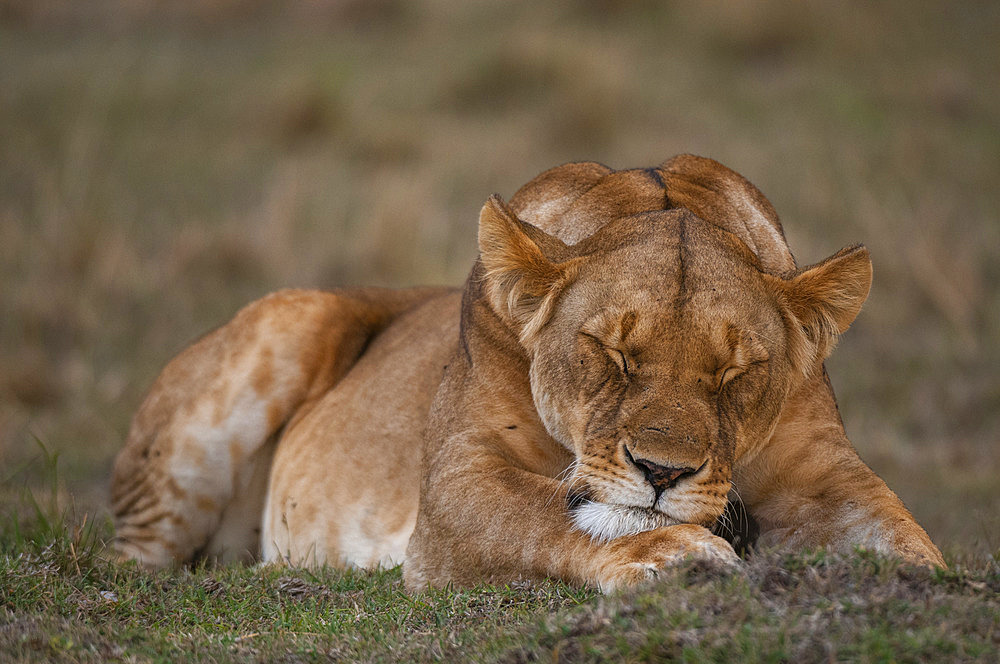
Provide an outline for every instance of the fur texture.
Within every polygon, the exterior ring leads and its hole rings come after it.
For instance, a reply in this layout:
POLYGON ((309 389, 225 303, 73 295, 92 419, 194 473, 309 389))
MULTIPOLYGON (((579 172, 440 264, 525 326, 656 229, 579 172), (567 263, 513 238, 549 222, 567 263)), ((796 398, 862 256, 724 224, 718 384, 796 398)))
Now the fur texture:
POLYGON ((759 546, 869 548, 923 564, 944 565, 941 555, 891 490, 860 461, 844 433, 823 361, 860 310, 871 284, 871 262, 864 247, 851 247, 812 267, 797 268, 771 204, 741 176, 709 159, 683 155, 654 168, 616 171, 595 163, 568 164, 545 172, 519 190, 508 205, 495 195, 483 206, 479 224, 480 256, 463 290, 421 289, 402 291, 283 292, 250 305, 231 322, 192 346, 165 367, 136 417, 111 480, 120 554, 155 567, 206 555, 368 567, 403 563, 407 588, 553 576, 610 590, 646 579, 664 566, 691 555, 729 563, 738 560, 730 544, 710 532, 736 494, 760 530, 759 546))

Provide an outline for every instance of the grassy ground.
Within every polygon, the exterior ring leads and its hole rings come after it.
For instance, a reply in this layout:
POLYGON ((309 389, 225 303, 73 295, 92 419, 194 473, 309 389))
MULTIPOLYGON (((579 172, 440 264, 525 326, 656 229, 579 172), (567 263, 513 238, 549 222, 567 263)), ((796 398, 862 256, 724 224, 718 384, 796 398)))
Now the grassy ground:
POLYGON ((55 530, 37 527, 31 534, 6 535, 0 562, 0 653, 5 661, 103 662, 108 661, 400 661, 593 662, 616 661, 755 662, 891 662, 995 661, 1000 654, 1000 562, 946 572, 912 568, 865 554, 842 559, 821 554, 798 557, 758 556, 737 572, 691 563, 665 572, 656 582, 632 591, 603 598, 590 591, 554 582, 461 590, 444 589, 413 596, 403 592, 399 570, 368 572, 233 566, 152 573, 100 559, 99 529, 55 530))
MULTIPOLYGON (((11 515, 3 536, 5 625, 27 620, 37 636, 90 624, 106 610, 128 624, 122 602, 76 610, 74 600, 28 611, 21 577, 70 596, 95 600, 87 579, 119 574, 122 584, 154 584, 152 577, 93 564, 36 574, 47 545, 18 544, 10 523, 36 533, 39 521, 23 491, 48 491, 44 447, 60 455, 59 509, 75 506, 70 531, 82 520, 104 524, 108 470, 144 391, 166 361, 192 339, 222 322, 246 301, 281 287, 461 282, 474 256, 475 215, 489 192, 511 193, 539 171, 568 160, 595 159, 619 167, 653 164, 680 151, 712 156, 744 173, 774 201, 799 262, 814 262, 855 241, 872 249, 876 281, 868 305, 829 363, 848 431, 864 459, 891 484, 953 562, 966 564, 979 584, 1000 545, 1000 203, 1000 57, 1000 8, 993 2, 936 3, 887 0, 846 11, 833 2, 673 3, 597 0, 576 3, 341 0, 283 4, 256 0, 156 3, 0 0, 0 512, 11 515)), ((218 627, 219 640, 180 637, 195 627, 137 618, 137 652, 155 653, 169 640, 225 653, 243 628, 218 627)), ((525 625, 575 593, 554 587, 523 592, 525 625)), ((446 644, 449 628, 404 622, 398 644, 446 644)), ((233 570, 234 583, 280 599, 277 577, 233 570)), ((174 578, 179 595, 160 594, 166 614, 213 571, 174 578)), ((333 575, 316 584, 372 584, 403 603, 392 574, 368 581, 333 575)), ((633 643, 628 628, 577 638, 578 658, 610 637, 633 643)), ((290 652, 310 642, 309 626, 280 633, 290 652)), ((557 641, 531 641, 544 659, 557 641)), ((928 607, 919 620, 953 611, 928 607)), ((761 592, 751 573, 746 593, 761 592)))

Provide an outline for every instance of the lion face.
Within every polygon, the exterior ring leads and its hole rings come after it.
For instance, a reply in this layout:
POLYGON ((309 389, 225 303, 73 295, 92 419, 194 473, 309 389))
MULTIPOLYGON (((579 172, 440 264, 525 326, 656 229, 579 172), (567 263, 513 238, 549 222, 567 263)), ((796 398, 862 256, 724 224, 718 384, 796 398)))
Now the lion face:
POLYGON ((775 293, 769 289, 748 251, 735 238, 683 211, 653 213, 613 225, 590 246, 579 247, 588 257, 531 344, 531 384, 536 407, 549 432, 576 455, 576 464, 568 482, 577 525, 600 539, 659 525, 693 523, 710 526, 725 510, 734 458, 772 430, 789 387, 790 371, 785 327, 775 293), (618 236, 616 225, 628 226, 629 243, 600 241, 618 236))
POLYGON ((481 216, 480 241, 487 293, 492 305, 518 335, 530 359, 530 381, 535 406, 549 434, 576 455, 566 480, 573 519, 578 528, 602 540, 682 522, 711 526, 725 510, 734 463, 770 436, 790 388, 818 365, 832 345, 832 336, 845 329, 861 306, 871 281, 867 251, 855 249, 787 279, 763 272, 755 255, 735 236, 683 210, 656 211, 615 220, 572 248, 516 219, 500 199, 490 199, 481 216))

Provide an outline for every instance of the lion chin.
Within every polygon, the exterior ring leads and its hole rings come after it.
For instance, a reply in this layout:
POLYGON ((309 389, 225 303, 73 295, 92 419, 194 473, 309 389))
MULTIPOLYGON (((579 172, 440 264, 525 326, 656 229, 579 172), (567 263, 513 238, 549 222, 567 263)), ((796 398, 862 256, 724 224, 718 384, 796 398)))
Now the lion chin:
POLYGON ((573 507, 571 511, 573 523, 576 529, 590 535, 592 539, 600 544, 626 535, 631 535, 681 523, 661 512, 644 507, 605 503, 588 500, 583 500, 573 507))

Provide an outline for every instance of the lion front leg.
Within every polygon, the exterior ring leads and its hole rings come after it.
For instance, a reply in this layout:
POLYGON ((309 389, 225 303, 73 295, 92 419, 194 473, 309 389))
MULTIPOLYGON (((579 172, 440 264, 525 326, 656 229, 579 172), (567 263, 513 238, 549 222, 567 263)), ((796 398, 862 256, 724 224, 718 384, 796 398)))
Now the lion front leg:
POLYGON ((698 525, 679 524, 599 542, 574 527, 568 511, 565 488, 557 480, 512 466, 500 456, 480 456, 475 460, 457 451, 446 456, 453 460, 465 457, 465 461, 446 470, 431 469, 423 487, 415 530, 410 540, 404 565, 404 581, 409 591, 448 584, 469 585, 484 582, 502 583, 522 579, 558 578, 571 583, 593 585, 607 592, 653 578, 657 572, 690 556, 730 564, 740 561, 728 542, 698 525))
POLYGON ((896 495, 859 457, 844 432, 828 382, 821 374, 803 392, 809 398, 790 403, 770 440, 736 467, 733 479, 741 497, 760 527, 759 547, 800 550, 824 547, 847 552, 859 547, 898 557, 909 563, 946 567, 941 553, 896 495))
POLYGON ((757 543, 759 547, 792 550, 805 550, 826 547, 847 553, 857 547, 900 558, 909 563, 946 567, 941 553, 898 498, 878 477, 859 460, 855 464, 846 458, 838 467, 813 475, 801 485, 789 483, 751 509, 761 526, 761 534, 757 543))
POLYGON ((407 291, 363 290, 334 293, 294 290, 278 292, 246 306, 230 322, 191 345, 164 367, 134 418, 125 446, 115 461, 111 486, 111 499, 116 531, 115 547, 122 558, 135 559, 152 568, 189 560, 198 553, 229 558, 256 553, 267 478, 276 438, 287 422, 331 387, 349 369, 370 338, 398 314, 434 292, 425 288, 407 291))

